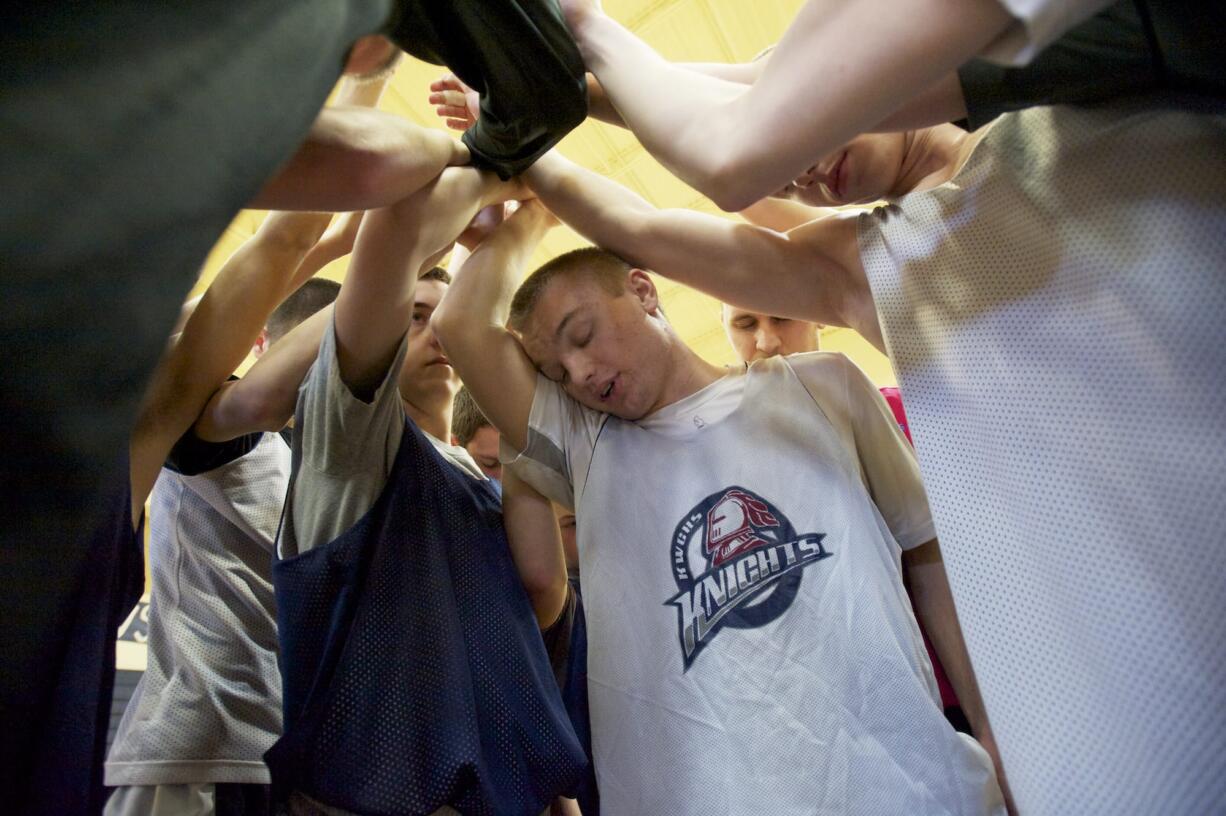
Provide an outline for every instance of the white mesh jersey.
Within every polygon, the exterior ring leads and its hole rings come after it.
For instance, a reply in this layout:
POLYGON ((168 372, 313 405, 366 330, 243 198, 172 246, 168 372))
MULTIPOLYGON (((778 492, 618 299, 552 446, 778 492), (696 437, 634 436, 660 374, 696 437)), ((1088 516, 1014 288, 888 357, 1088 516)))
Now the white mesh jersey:
POLYGON ((261 756, 281 734, 281 685, 278 671, 274 597, 270 579, 272 549, 289 480, 291 451, 278 434, 265 434, 250 452, 213 470, 188 477, 164 468, 153 490, 150 517, 149 563, 152 577, 147 668, 125 712, 105 767, 107 785, 158 785, 194 783, 268 783, 269 774, 261 756))
POLYGON ((903 396, 965 636, 1017 805, 1027 814, 1197 814, 1226 812, 1226 322, 1226 118, 1152 110, 1045 108, 1000 117, 953 182, 860 218, 860 249, 903 396))
POLYGON ((981 746, 950 728, 941 713, 936 685, 900 576, 900 550, 932 540, 931 520, 909 447, 876 388, 843 355, 820 353, 761 361, 635 423, 585 410, 544 377, 538 380, 527 446, 517 470, 547 491, 559 479, 573 483, 589 641, 588 675, 594 756, 604 814, 834 814, 977 814, 1002 811, 990 761, 981 746))

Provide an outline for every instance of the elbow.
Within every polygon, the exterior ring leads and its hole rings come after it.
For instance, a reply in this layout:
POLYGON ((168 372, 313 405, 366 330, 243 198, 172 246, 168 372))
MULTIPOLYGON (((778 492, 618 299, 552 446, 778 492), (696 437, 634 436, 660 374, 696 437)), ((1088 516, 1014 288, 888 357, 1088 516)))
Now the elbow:
POLYGON ((736 213, 749 207, 762 199, 765 195, 756 179, 756 173, 742 157, 732 157, 719 163, 708 173, 703 190, 717 207, 728 213, 736 213))
POLYGON ((293 395, 283 398, 275 398, 269 394, 240 389, 229 389, 222 399, 209 404, 196 425, 197 431, 207 441, 224 441, 257 432, 275 432, 281 430, 287 423, 292 415, 293 395))
POLYGON ((389 152, 371 148, 354 155, 346 183, 347 187, 353 197, 353 209, 377 209, 389 206, 401 199, 398 175, 397 159, 389 152))
POLYGON ((539 626, 544 629, 550 626, 558 619, 565 597, 565 578, 561 576, 541 569, 537 575, 532 571, 521 572, 521 580, 539 626))
POLYGON ((542 604, 547 603, 559 589, 559 577, 550 570, 541 569, 535 570, 527 569, 520 572, 521 581, 528 596, 534 607, 538 607, 542 604))
POLYGON ((714 203, 724 212, 735 213, 745 209, 760 200, 764 195, 757 180, 757 171, 746 157, 737 151, 726 151, 702 169, 696 186, 714 203))
POLYGON ((450 306, 449 301, 445 298, 431 315, 430 324, 431 329, 444 351, 448 351, 448 345, 454 346, 462 330, 463 320, 454 307, 450 306))
POLYGON ((737 108, 726 108, 694 122, 677 136, 676 141, 687 146, 676 158, 683 166, 669 168, 706 196, 723 211, 733 213, 746 208, 771 192, 762 188, 763 161, 770 161, 763 149, 769 142, 769 134, 758 133, 751 122, 747 123, 737 108))
POLYGON ((270 406, 261 406, 259 410, 253 412, 249 419, 249 427, 254 431, 270 432, 274 433, 283 429, 289 422, 293 415, 292 410, 275 409, 270 406))
POLYGON ((693 154, 700 157, 697 167, 699 190, 705 194, 724 212, 734 213, 744 209, 783 187, 790 178, 776 186, 771 186, 771 177, 779 175, 778 137, 751 119, 747 121, 739 106, 731 106, 720 111, 719 115, 709 119, 693 154))

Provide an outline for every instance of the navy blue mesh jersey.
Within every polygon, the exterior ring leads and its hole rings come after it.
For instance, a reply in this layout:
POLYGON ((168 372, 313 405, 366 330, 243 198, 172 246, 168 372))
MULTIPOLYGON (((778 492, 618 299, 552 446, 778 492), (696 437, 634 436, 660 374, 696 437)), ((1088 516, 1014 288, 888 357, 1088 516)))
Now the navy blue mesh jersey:
MULTIPOLYGON (((84 554, 71 591, 62 595, 60 604, 49 603, 44 613, 52 618, 53 637, 40 644, 38 659, 29 663, 23 700, 5 700, 4 721, 11 726, 3 732, 5 813, 68 816, 101 813, 105 800, 103 765, 115 672, 115 650, 119 627, 140 598, 144 581, 142 542, 143 523, 134 530, 131 520, 130 486, 125 478, 123 487, 110 496, 101 520, 87 540, 80 542, 84 554)), ((126 460, 121 472, 127 473, 126 460)))
MULTIPOLYGON (((592 757, 590 716, 587 689, 587 640, 586 623, 578 578, 573 578, 571 582, 575 597, 575 607, 565 671, 561 686, 563 701, 577 736, 588 757, 592 757)), ((599 816, 599 794, 593 765, 588 771, 578 787, 575 797, 584 816, 599 816)))
POLYGON ((503 528, 500 501, 490 481, 476 481, 448 463, 414 424, 409 421, 387 485, 371 511, 335 541, 274 564, 285 708, 285 734, 265 755, 278 797, 297 791, 326 805, 361 814, 427 814, 446 804, 466 814, 538 814, 558 795, 572 795, 588 764, 561 700, 532 610, 513 563, 503 528))

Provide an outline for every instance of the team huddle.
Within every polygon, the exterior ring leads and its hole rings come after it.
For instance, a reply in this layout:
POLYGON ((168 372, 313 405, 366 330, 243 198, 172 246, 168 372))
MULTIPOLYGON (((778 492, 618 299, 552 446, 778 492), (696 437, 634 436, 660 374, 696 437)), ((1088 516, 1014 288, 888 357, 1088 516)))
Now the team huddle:
POLYGON ((937 13, 925 1, 806 3, 779 44, 745 65, 670 64, 590 0, 395 5, 393 22, 349 48, 340 88, 297 152, 246 203, 271 212, 182 313, 140 400, 124 463, 129 475, 89 539, 91 617, 75 623, 39 748, 26 758, 21 812, 137 814, 936 814, 1209 812, 1226 801, 1223 585, 1226 461, 1220 402, 1226 359, 1226 124, 1221 51, 1178 40, 1195 25, 1162 3, 963 0, 937 13), (667 169, 738 218, 660 208, 553 147, 586 113, 630 130, 667 169), (141 537, 148 528, 149 663, 102 764, 97 712, 109 704, 114 630, 140 594, 141 537), (715 366, 685 343, 662 306, 657 276, 714 295, 738 366, 715 366), (448 66, 428 97, 459 138, 375 110, 404 50, 448 66), (848 327, 890 358, 900 387, 879 389, 847 356, 818 348, 822 326, 848 327), (540 242, 563 223, 592 244, 529 269, 540 242), (342 256, 351 257, 342 285, 315 275, 342 256), (921 21, 905 33, 881 17, 921 21))

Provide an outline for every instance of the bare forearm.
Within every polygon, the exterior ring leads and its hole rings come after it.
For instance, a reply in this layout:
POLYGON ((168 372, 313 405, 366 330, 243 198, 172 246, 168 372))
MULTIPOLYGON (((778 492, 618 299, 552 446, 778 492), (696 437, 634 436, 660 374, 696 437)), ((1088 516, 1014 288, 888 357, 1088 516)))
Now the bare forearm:
POLYGON ((920 129, 967 118, 967 110, 961 82, 956 71, 951 71, 931 86, 917 94, 871 129, 875 132, 894 132, 920 129))
POLYGON ((301 323, 270 348, 241 380, 227 383, 212 396, 194 424, 196 435, 207 441, 222 442, 251 432, 276 430, 285 425, 294 414, 299 386, 318 355, 319 343, 333 314, 333 307, 327 307, 301 323))
POLYGON ((307 251, 291 283, 291 288, 296 288, 319 272, 330 263, 350 253, 352 249, 364 212, 354 211, 337 216, 319 241, 307 251))
POLYGON ((958 621, 954 602, 936 540, 904 553, 904 563, 914 610, 923 625, 952 684, 964 711, 974 730, 987 728, 987 716, 958 621))
POLYGON ((638 255, 643 249, 634 238, 634 221, 658 211, 654 206, 624 186, 571 162, 555 150, 540 159, 523 177, 542 203, 561 220, 590 241, 634 263, 641 262, 638 255))
POLYGON ((168 350, 155 371, 133 430, 130 448, 131 479, 133 504, 143 503, 175 441, 191 426, 213 393, 245 358, 273 308, 289 293, 295 269, 327 225, 330 215, 318 213, 271 213, 254 236, 228 259, 188 320, 176 344, 168 350))
POLYGON ((715 156, 709 148, 697 154, 677 149, 673 144, 676 139, 689 140, 685 118, 709 113, 746 90, 745 86, 692 71, 670 63, 615 21, 603 15, 594 15, 573 28, 586 63, 602 89, 598 110, 612 110, 621 121, 632 130, 647 150, 674 174, 710 196, 705 181, 715 175, 715 156), (668 88, 668 93, 659 93, 659 88, 668 88))
POLYGON ((588 116, 594 118, 605 123, 625 128, 626 124, 621 115, 612 104, 599 81, 590 71, 585 77, 588 90, 588 116))
MULTIPOLYGON (((765 60, 756 60, 748 63, 682 63, 678 67, 713 78, 745 85, 752 84, 760 74, 765 60)), ((591 72, 586 75, 589 104, 589 116, 605 123, 625 128, 625 121, 609 99, 598 79, 591 72)))
POLYGON ((524 176, 543 204, 584 237, 638 267, 653 271, 738 306, 777 315, 842 325, 836 304, 848 277, 840 265, 830 258, 834 239, 846 243, 855 239, 847 228, 810 229, 799 241, 772 231, 701 213, 678 209, 659 210, 629 189, 552 153, 542 159, 524 176))
POLYGON ((833 210, 805 205, 798 202, 767 196, 739 212, 740 216, 750 223, 780 232, 785 232, 813 221, 834 214, 833 210))
POLYGON ((556 621, 565 604, 567 591, 567 573, 561 537, 551 503, 518 477, 511 468, 504 469, 502 507, 508 543, 521 580, 529 596, 539 625, 544 628, 556 621))
POLYGON ((397 346, 411 322, 417 275, 425 261, 449 247, 495 191, 506 187, 497 178, 468 167, 450 168, 413 195, 391 207, 368 212, 360 228, 348 277, 336 304, 338 370, 343 381, 359 396, 371 391, 383 379, 397 346))
POLYGON ((521 451, 526 444, 528 420, 536 384, 536 373, 519 344, 505 326, 509 305, 522 273, 535 247, 550 226, 549 215, 535 202, 523 206, 488 238, 476 247, 471 255, 456 272, 447 296, 434 314, 432 323, 441 344, 479 406, 509 444, 521 451))
POLYGON ((333 104, 337 106, 352 106, 373 107, 377 106, 391 78, 391 74, 384 74, 381 78, 375 79, 347 76, 342 79, 333 104))
POLYGON ((606 15, 592 14, 573 26, 583 56, 613 104, 647 149, 672 171, 727 210, 738 210, 787 184, 819 158, 882 121, 993 40, 1011 22, 1007 13, 993 0, 857 0, 849 3, 809 0, 767 62, 760 77, 749 89, 674 67, 606 15))
POLYGON ((512 298, 519 285, 522 272, 529 262, 536 247, 549 229, 549 216, 538 207, 523 210, 502 225, 485 241, 475 247, 461 266, 453 284, 454 298, 449 305, 462 305, 466 322, 502 328, 506 323, 512 298))
POLYGON ((991 757, 1008 812, 1017 813, 1001 757, 975 676, 957 617, 953 598, 940 554, 938 542, 934 540, 904 553, 903 562, 915 613, 924 626, 937 656, 948 676, 975 737, 991 757))
POLYGON ((323 109, 303 144, 287 164, 264 187, 250 206, 265 209, 348 211, 386 207, 407 197, 437 176, 445 166, 468 162, 467 148, 440 131, 423 128, 394 115, 358 107, 323 109))

